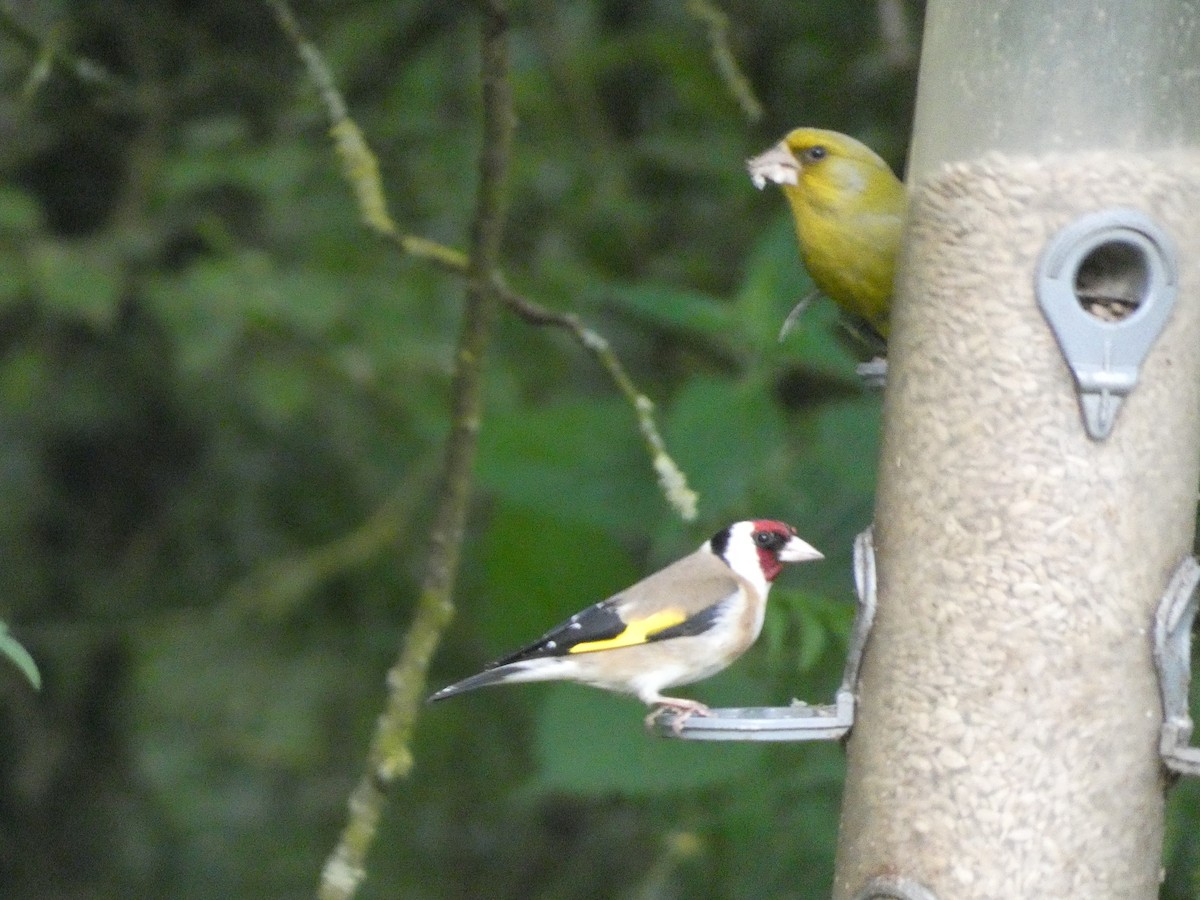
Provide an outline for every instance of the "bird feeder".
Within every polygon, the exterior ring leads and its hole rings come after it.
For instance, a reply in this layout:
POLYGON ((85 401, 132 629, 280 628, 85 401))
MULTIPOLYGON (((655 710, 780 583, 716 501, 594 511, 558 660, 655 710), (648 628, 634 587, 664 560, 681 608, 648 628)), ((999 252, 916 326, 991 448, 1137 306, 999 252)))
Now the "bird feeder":
POLYGON ((893 313, 875 525, 879 594, 875 621, 861 667, 856 721, 848 742, 848 768, 833 896, 848 898, 1157 897, 1160 877, 1164 796, 1173 771, 1200 770, 1200 754, 1187 746, 1187 642, 1199 572, 1191 558, 1200 467, 1200 82, 1200 12, 1191 0, 1073 4, 929 0, 909 175, 910 206, 893 313))

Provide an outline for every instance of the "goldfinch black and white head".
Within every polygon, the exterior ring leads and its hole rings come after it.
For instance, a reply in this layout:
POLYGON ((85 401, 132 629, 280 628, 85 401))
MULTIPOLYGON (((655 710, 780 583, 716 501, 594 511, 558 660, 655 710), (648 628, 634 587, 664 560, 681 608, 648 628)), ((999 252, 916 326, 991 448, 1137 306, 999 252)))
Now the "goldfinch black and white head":
POLYGON ((769 588, 786 563, 820 560, 823 555, 801 539, 790 525, 772 520, 748 520, 729 525, 703 544, 698 550, 616 594, 581 611, 525 647, 494 662, 483 671, 434 693, 428 700, 437 701, 480 687, 504 683, 560 680, 573 681, 616 692, 632 694, 655 708, 652 717, 665 707, 689 714, 707 714, 707 707, 697 701, 663 696, 661 690, 701 680, 727 667, 753 644, 762 629, 769 588))

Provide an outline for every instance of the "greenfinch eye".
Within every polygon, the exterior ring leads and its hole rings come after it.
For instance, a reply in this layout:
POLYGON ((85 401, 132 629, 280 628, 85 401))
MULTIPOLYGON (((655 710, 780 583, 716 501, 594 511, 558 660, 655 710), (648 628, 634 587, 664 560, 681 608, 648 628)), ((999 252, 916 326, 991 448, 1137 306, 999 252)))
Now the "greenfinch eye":
MULTIPOLYGON (((769 151, 747 162, 752 182, 760 188, 771 182, 782 187, 793 217, 802 261, 817 288, 856 319, 865 321, 880 338, 887 340, 896 259, 907 202, 905 187, 881 157, 853 137, 822 129, 804 127, 793 129, 769 151)), ((795 316, 786 320, 781 336, 790 328, 795 316)))

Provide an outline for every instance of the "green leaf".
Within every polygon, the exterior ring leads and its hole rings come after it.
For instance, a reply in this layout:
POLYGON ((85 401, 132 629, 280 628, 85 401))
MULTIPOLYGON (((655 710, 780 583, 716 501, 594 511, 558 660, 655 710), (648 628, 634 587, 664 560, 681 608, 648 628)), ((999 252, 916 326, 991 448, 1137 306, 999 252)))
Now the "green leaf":
POLYGON ((727 343, 740 337, 738 323, 729 304, 709 295, 663 284, 640 284, 608 285, 604 288, 604 297, 621 309, 649 322, 670 330, 695 333, 727 343))
POLYGON ((313 384, 315 373, 311 364, 304 360, 259 357, 250 361, 241 375, 241 381, 255 401, 257 410, 266 421, 282 426, 294 419, 312 402, 314 393, 313 384))
POLYGON ((632 410, 619 399, 604 400, 579 400, 530 409, 511 410, 493 415, 481 433, 479 479, 483 487, 520 506, 534 508, 562 521, 621 530, 650 521, 665 508, 650 460, 639 435, 632 410))
POLYGON ((12 186, 0 185, 0 231, 27 232, 39 231, 42 226, 42 210, 36 200, 27 193, 12 186))
POLYGON ((169 325, 181 348, 181 365, 185 370, 200 372, 222 367, 245 330, 256 325, 321 336, 339 317, 346 298, 345 280, 331 273, 308 268, 282 269, 264 253, 248 250, 240 253, 197 263, 180 276, 161 278, 152 283, 149 293, 159 314, 169 325))
MULTIPOLYGON (((260 628, 253 637, 234 640, 230 620, 199 623, 194 626, 154 628, 139 632, 139 679, 154 688, 135 711, 135 726, 145 744, 151 781, 164 781, 172 777, 168 766, 215 767, 229 775, 231 760, 259 763, 280 770, 305 767, 322 752, 323 720, 330 698, 353 670, 331 647, 297 647, 260 628), (192 740, 181 722, 211 734, 207 741, 192 740)), ((198 797, 176 798, 213 804, 212 797, 227 787, 220 776, 205 788, 195 785, 198 797)))
POLYGON ((0 652, 19 668, 36 690, 41 688, 41 676, 35 661, 25 648, 8 632, 7 625, 0 620, 0 652))
POLYGON ((18 246, 18 242, 0 242, 0 303, 6 304, 28 292, 31 272, 27 254, 23 248, 18 246))
POLYGON ((781 415, 768 390, 758 381, 735 383, 715 378, 695 378, 680 392, 670 410, 665 429, 667 445, 672 448, 681 467, 688 475, 692 486, 703 498, 709 516, 736 510, 744 518, 742 507, 752 484, 765 472, 774 471, 772 463, 784 441, 781 415))
POLYGON ((875 489, 881 425, 882 405, 879 396, 863 392, 860 396, 841 402, 822 405, 804 419, 803 429, 810 438, 814 452, 803 467, 802 479, 816 488, 823 487, 832 500, 836 494, 846 498, 873 498, 875 489))
POLYGON ((767 351, 772 359, 779 357, 800 361, 804 366, 833 377, 855 378, 854 369, 856 361, 839 339, 840 315, 835 304, 820 294, 812 297, 815 287, 800 261, 795 235, 789 217, 781 216, 775 224, 765 232, 749 258, 744 279, 735 300, 736 314, 755 345, 767 351), (778 338, 783 322, 796 304, 811 296, 811 301, 780 345, 778 338))
POLYGON ((798 591, 776 586, 773 590, 762 635, 759 640, 771 670, 790 674, 815 672, 822 661, 828 661, 826 654, 843 655, 854 613, 854 605, 844 598, 831 598, 808 590, 798 591))
POLYGON ((804 672, 812 670, 820 659, 829 643, 830 634, 825 622, 814 610, 810 602, 805 602, 808 598, 802 598, 790 606, 790 611, 798 622, 799 645, 795 648, 793 664, 799 671, 804 672))
POLYGON ((106 324, 115 312, 121 286, 119 273, 113 260, 105 254, 84 245, 49 241, 35 245, 30 255, 31 268, 36 288, 51 309, 73 316, 79 316, 95 324, 106 324))
POLYGON ((802 298, 812 292, 813 284, 801 264, 794 230, 789 217, 781 213, 763 233, 747 260, 741 285, 735 297, 737 313, 748 332, 756 342, 776 341, 784 315, 802 298))

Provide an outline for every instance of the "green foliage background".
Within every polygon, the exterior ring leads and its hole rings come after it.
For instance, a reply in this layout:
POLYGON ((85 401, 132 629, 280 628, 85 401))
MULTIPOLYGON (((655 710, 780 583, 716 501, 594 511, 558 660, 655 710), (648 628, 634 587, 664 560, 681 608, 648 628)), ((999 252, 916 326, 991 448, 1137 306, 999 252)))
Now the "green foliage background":
MULTIPOLYGON (((36 695, 15 667, 0 672, 0 893, 5 897, 290 897, 310 895, 339 828, 413 603, 433 497, 463 285, 368 234, 337 169, 318 97, 266 7, 252 2, 13 1, 3 11, 58 49, 99 62, 126 87, 82 86, 0 30, 0 617, 39 663, 45 686, 36 695)), ((742 161, 802 122, 855 133, 902 169, 916 67, 880 29, 880 6, 901 8, 917 41, 920 6, 834 2, 730 4, 731 44, 767 114, 750 123, 716 70, 704 26, 685 3, 531 1, 513 3, 517 131, 505 255, 506 279, 541 304, 578 314, 607 337, 657 406, 668 447, 701 494, 700 522, 684 526, 662 500, 631 412, 591 357, 566 336, 503 316, 490 359, 477 491, 454 621, 431 678, 449 682, 692 547, 728 521, 760 515, 788 519, 828 557, 780 579, 762 641, 735 667, 689 692, 712 703, 754 706, 829 699, 838 680, 851 611, 850 542, 871 516, 880 403, 853 379, 856 346, 821 303, 783 346, 774 339, 783 315, 808 289, 780 197, 751 188, 742 161)), ((830 886, 843 760, 838 746, 686 746, 645 736, 638 703, 560 684, 483 692, 423 712, 413 777, 395 789, 363 896, 373 898, 824 897, 830 886)), ((463 248, 473 199, 478 139, 477 21, 470 4, 340 1, 297 5, 378 157, 393 213, 403 230, 463 248)), ((1166 897, 1195 896, 1197 790, 1175 792, 1166 897)))

